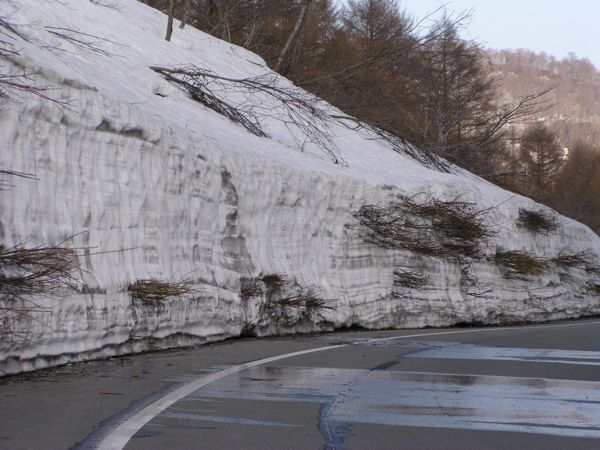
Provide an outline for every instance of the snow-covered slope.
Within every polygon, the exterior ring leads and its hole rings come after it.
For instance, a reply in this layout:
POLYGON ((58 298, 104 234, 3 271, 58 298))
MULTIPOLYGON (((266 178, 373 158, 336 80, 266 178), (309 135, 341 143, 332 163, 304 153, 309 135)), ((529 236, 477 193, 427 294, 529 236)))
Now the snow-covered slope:
MULTIPOLYGON (((119 0, 116 10, 88 0, 5 0, 0 3, 0 15, 21 37, 4 27, 20 54, 2 62, 2 71, 31 73, 35 85, 52 88, 46 95, 69 102, 68 108, 23 92, 13 92, 13 101, 3 101, 0 112, 0 169, 32 173, 37 179, 11 178, 12 188, 0 191, 0 243, 8 248, 23 241, 31 245, 56 245, 75 235, 67 244, 80 249, 79 290, 65 289, 32 299, 42 309, 34 319, 4 320, 12 336, 4 338, 0 348, 0 375, 74 361, 157 348, 199 343, 249 333, 303 332, 355 325, 371 328, 450 325, 461 322, 500 323, 525 320, 535 321, 592 314, 600 311, 598 294, 590 289, 590 274, 582 269, 553 270, 532 279, 505 279, 499 267, 488 259, 498 250, 523 250, 549 258, 588 250, 597 263, 600 256, 600 241, 587 227, 560 216, 557 230, 547 234, 532 233, 516 226, 519 208, 540 209, 534 202, 507 192, 458 169, 443 174, 397 152, 364 131, 352 131, 342 123, 331 121, 330 130, 344 164, 335 164, 313 143, 298 149, 298 132, 272 117, 262 123, 270 138, 254 136, 241 126, 191 100, 187 94, 150 69, 150 65, 173 66, 193 64, 230 78, 256 76, 270 72, 260 57, 188 27, 175 30, 172 42, 164 41, 165 16, 134 0, 119 0), (485 218, 496 234, 483 245, 481 258, 457 261, 380 248, 365 241, 353 215, 365 204, 389 204, 400 194, 420 194, 475 203, 478 209, 494 207, 485 218), (249 278, 275 273, 285 275, 299 292, 311 289, 332 308, 312 316, 292 311, 267 311, 265 296, 243 297, 239 294, 249 278), (192 291, 156 306, 134 301, 127 289, 137 280, 185 280, 192 283, 192 291), (394 285, 394 270, 403 266, 419 266, 429 282, 417 289, 394 285), (76 35, 103 51, 86 50, 52 32, 74 30, 94 36, 76 35)), ((320 105, 332 114, 341 114, 331 106, 320 105)), ((2 305, 15 307, 6 295, 2 305)))

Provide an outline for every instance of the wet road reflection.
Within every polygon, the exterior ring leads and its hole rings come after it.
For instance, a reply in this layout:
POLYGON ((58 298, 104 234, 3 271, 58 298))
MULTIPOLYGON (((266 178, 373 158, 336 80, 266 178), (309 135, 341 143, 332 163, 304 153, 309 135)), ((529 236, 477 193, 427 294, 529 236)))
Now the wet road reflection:
MULTIPOLYGON (((448 342, 429 342, 420 344, 412 342, 411 346, 420 345, 424 348, 404 356, 416 358, 472 359, 483 360, 496 360, 569 364, 596 366, 600 366, 600 352, 567 350, 545 349, 511 348, 478 346, 479 345, 448 342)), ((402 343, 387 342, 383 345, 392 346, 406 346, 402 343)))
MULTIPOLYGON (((589 437, 600 438, 600 383, 593 382, 534 378, 422 373, 384 370, 280 367, 257 367, 204 387, 185 400, 191 402, 224 399, 239 401, 296 402, 318 403, 322 405, 319 429, 329 432, 328 440, 343 441, 344 430, 353 423, 419 427, 428 427, 523 432, 575 437, 589 437)), ((201 414, 202 420, 222 420, 201 414)), ((245 421, 255 420, 246 416, 245 421)))

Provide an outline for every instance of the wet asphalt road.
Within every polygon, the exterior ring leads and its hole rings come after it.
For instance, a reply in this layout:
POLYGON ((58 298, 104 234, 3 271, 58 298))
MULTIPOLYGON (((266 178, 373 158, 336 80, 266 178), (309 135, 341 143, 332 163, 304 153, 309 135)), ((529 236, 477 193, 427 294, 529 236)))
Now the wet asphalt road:
POLYGON ((235 340, 192 349, 148 354, 74 365, 0 380, 0 449, 107 448, 124 444, 126 449, 221 449, 244 448, 271 449, 376 449, 380 448, 409 449, 600 449, 600 321, 586 320, 531 327, 369 332, 348 332, 291 338, 235 340), (286 357, 290 352, 316 351, 286 357), (272 360, 255 364, 264 357, 272 360))

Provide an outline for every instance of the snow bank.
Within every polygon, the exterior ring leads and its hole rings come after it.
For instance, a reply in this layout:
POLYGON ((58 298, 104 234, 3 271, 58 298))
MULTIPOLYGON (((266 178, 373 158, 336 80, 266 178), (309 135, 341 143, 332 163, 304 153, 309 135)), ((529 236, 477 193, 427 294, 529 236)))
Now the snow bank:
POLYGON ((396 152, 362 132, 352 131, 336 122, 330 128, 345 164, 336 165, 313 144, 299 151, 297 141, 277 119, 264 122, 270 138, 258 137, 187 97, 185 93, 148 68, 152 65, 194 64, 228 77, 256 76, 270 71, 258 56, 190 28, 175 31, 172 43, 164 42, 165 16, 134 0, 122 0, 116 10, 85 0, 6 0, 0 4, 0 15, 28 40, 14 36, 20 55, 3 62, 3 70, 34 73, 35 85, 52 87, 47 95, 70 102, 69 109, 22 92, 0 109, 0 168, 36 174, 36 180, 12 178, 13 187, 0 192, 0 243, 8 248, 20 242, 53 246, 76 234, 69 244, 81 249, 79 277, 83 287, 33 299, 43 311, 31 318, 3 323, 14 336, 4 338, 0 346, 0 376, 69 362, 174 346, 190 345, 248 333, 261 335, 325 330, 354 325, 370 328, 442 326, 465 322, 492 324, 576 317, 598 313, 600 297, 590 289, 590 275, 581 269, 553 270, 532 280, 505 279, 499 267, 487 259, 498 250, 524 250, 546 257, 589 250, 597 261, 600 256, 600 240, 587 227, 558 215, 558 230, 544 236, 517 228, 518 208, 540 209, 532 200, 513 195, 457 168, 452 174, 438 172, 396 152), (400 195, 418 193, 473 202, 481 209, 496 206, 485 219, 496 233, 484 246, 482 258, 460 262, 379 248, 365 241, 352 214, 365 204, 388 204, 400 195), (265 296, 241 298, 243 280, 271 273, 284 274, 299 289, 311 289, 333 308, 311 317, 293 312, 265 314, 265 296), (155 306, 134 301, 126 288, 137 280, 150 278, 191 281, 192 293, 155 306), (394 285, 394 270, 403 266, 419 266, 430 281, 417 290, 394 285), (88 38, 107 54, 82 50, 53 33, 50 27, 77 30, 102 38, 88 38))

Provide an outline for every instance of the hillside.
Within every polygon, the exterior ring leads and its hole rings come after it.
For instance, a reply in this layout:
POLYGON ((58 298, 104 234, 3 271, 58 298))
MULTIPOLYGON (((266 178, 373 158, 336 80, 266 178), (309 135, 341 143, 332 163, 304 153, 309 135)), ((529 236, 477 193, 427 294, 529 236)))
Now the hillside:
POLYGON ((188 27, 175 33, 172 42, 164 41, 165 15, 134 0, 123 0, 116 8, 98 1, 63 1, 11 0, 0 4, 0 28, 7 50, 1 57, 3 73, 22 87, 4 83, 0 117, 0 169, 5 171, 0 196, 0 305, 3 339, 0 345, 0 375, 88 359, 206 342, 237 336, 311 332, 353 326, 369 328, 444 326, 456 324, 505 324, 583 316, 600 313, 600 239, 586 227, 524 197, 516 196, 444 161, 428 159, 416 149, 397 145, 375 130, 358 126, 341 112, 273 73, 259 56, 188 27), (538 225, 527 223, 527 214, 538 219, 538 225))
POLYGON ((549 99, 556 105, 551 110, 544 113, 544 120, 556 131, 561 142, 565 146, 574 145, 578 140, 596 146, 600 145, 600 73, 589 60, 579 59, 574 56, 561 60, 545 54, 540 54, 525 50, 488 50, 497 76, 501 79, 500 86, 507 100, 512 101, 528 94, 553 87, 553 91, 549 95, 549 99))

